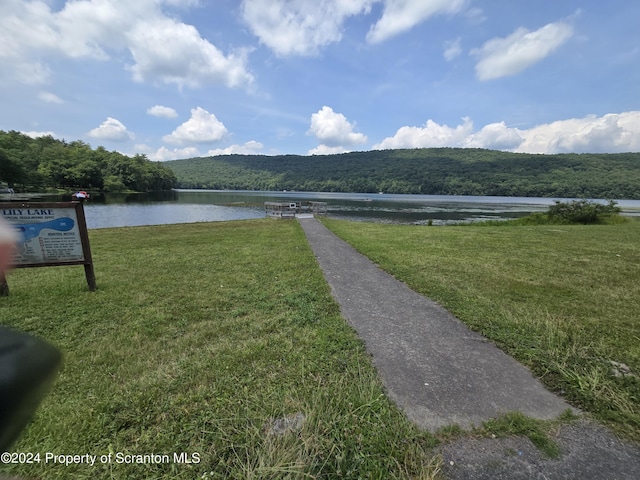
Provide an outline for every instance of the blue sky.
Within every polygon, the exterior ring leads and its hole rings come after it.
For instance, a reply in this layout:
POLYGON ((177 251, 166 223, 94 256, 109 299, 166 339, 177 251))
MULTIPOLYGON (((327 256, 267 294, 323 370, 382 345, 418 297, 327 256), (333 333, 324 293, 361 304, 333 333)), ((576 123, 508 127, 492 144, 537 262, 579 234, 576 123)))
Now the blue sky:
POLYGON ((317 154, 392 148, 441 147, 476 147, 535 153, 640 151, 640 3, 636 0, 543 0, 538 2, 507 0, 1 0, 0 11, 0 130, 18 130, 33 136, 48 134, 67 141, 80 140, 127 154, 144 153, 153 161, 233 153, 278 154, 317 154))

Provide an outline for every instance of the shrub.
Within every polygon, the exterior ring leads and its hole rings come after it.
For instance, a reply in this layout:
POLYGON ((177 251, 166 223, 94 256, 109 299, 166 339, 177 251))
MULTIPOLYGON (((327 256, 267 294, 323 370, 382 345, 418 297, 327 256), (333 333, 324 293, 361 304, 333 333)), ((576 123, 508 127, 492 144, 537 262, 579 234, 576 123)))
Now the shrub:
POLYGON ((590 224, 597 223, 604 217, 617 216, 621 211, 616 202, 612 200, 605 204, 598 203, 584 199, 580 200, 575 200, 568 202, 555 201, 555 204, 548 209, 547 214, 550 220, 562 223, 571 223, 590 224))

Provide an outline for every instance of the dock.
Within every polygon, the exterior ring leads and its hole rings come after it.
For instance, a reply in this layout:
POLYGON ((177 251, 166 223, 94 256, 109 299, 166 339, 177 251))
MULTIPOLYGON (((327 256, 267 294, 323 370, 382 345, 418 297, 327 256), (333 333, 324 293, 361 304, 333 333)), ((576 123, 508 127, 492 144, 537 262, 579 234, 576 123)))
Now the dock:
POLYGON ((277 218, 287 218, 306 217, 318 215, 327 215, 327 202, 307 201, 294 201, 292 202, 264 202, 266 216, 277 218))

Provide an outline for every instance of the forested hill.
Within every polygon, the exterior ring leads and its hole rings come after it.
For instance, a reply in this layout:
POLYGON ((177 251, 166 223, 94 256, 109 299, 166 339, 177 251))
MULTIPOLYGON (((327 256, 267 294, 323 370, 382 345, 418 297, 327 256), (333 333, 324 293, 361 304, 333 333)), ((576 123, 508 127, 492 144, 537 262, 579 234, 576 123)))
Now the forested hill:
POLYGON ((640 153, 535 155, 476 149, 439 148, 435 149, 385 150, 346 153, 338 155, 296 156, 233 155, 176 160, 165 164, 176 173, 178 187, 185 188, 357 192, 466 195, 531 196, 576 198, 640 199, 640 153))
POLYGON ((0 130, 0 189, 6 184, 20 191, 29 191, 55 188, 112 191, 148 191, 169 190, 174 187, 175 179, 174 173, 163 164, 150 161, 145 155, 139 154, 130 157, 115 151, 111 152, 102 147, 93 148, 89 145, 81 141, 68 142, 48 136, 32 138, 20 132, 14 131, 7 132, 0 130))

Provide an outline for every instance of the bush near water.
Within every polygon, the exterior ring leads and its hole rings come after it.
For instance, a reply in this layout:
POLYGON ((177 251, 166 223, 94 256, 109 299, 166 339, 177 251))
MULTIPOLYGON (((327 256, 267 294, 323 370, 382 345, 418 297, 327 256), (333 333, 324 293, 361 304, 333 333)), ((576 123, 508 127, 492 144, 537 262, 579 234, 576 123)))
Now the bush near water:
POLYGON ((562 223, 569 223, 590 224, 597 223, 605 217, 610 217, 618 215, 621 210, 615 201, 610 201, 606 204, 602 204, 584 199, 567 202, 556 201, 554 205, 549 208, 547 214, 550 219, 559 221, 562 223))

